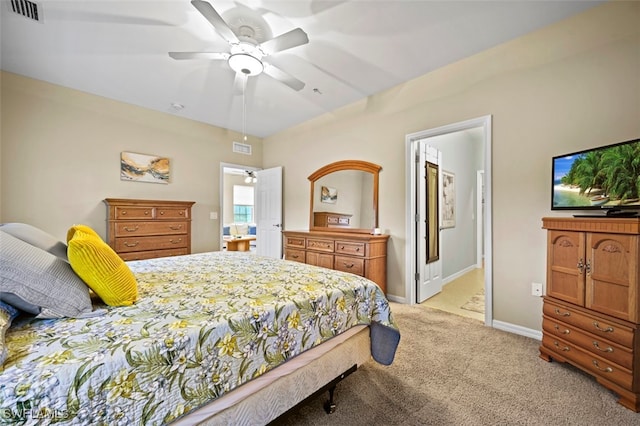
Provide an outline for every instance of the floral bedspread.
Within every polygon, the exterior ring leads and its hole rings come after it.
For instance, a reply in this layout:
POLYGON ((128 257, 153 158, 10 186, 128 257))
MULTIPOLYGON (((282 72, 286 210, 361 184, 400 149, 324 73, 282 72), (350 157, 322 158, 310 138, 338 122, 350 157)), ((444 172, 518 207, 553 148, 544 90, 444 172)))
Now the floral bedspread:
MULTIPOLYGON (((390 342, 377 342, 395 349, 399 335, 385 296, 375 284, 361 277, 304 264, 237 253, 215 252, 128 263, 139 281, 139 299, 135 305, 126 307, 97 306, 106 312, 91 318, 46 320, 18 319, 8 332, 6 338, 9 354, 5 367, 0 367, 0 424, 147 425, 166 424, 357 324, 371 324, 391 332, 390 342)), ((372 344, 387 337, 375 337, 372 329, 372 344)))

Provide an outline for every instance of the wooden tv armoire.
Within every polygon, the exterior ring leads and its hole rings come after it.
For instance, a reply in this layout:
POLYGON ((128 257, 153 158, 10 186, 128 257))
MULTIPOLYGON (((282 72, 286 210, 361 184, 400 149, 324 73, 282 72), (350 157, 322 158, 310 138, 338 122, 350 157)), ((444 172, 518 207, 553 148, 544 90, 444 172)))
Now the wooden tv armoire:
POLYGON ((620 404, 636 412, 640 410, 640 217, 626 218, 594 218, 584 217, 570 218, 543 217, 543 228, 547 230, 547 289, 543 304, 543 335, 540 350, 540 357, 547 361, 567 362, 595 377, 598 382, 618 395, 620 404))

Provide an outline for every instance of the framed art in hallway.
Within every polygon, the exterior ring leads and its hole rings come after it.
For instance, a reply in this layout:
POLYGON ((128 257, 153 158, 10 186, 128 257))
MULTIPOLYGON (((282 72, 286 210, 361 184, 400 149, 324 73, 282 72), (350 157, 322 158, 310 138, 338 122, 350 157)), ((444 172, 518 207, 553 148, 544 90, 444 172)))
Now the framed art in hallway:
POLYGON ((448 172, 443 170, 442 175, 442 228, 454 228, 456 223, 455 218, 455 177, 454 173, 448 172))

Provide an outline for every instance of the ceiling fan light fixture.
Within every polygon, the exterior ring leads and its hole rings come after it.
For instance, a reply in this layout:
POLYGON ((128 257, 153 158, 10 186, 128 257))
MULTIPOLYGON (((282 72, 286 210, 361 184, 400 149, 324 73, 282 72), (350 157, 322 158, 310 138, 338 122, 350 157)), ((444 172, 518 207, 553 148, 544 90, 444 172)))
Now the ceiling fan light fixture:
POLYGON ((255 76, 260 74, 264 69, 263 63, 257 58, 246 53, 237 53, 231 55, 228 60, 228 65, 237 73, 241 73, 247 76, 255 76))

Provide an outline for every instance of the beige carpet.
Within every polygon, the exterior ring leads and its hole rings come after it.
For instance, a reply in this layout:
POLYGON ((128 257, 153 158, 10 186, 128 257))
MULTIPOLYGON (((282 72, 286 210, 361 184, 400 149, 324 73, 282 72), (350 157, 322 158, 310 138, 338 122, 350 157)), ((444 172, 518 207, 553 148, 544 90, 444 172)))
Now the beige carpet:
POLYGON ((591 377, 568 365, 555 362, 547 363, 538 357, 539 341, 486 327, 481 322, 425 307, 391 304, 403 336, 395 360, 391 366, 385 367, 371 361, 340 383, 336 392, 337 410, 328 416, 321 407, 327 398, 325 394, 308 402, 276 423, 288 425, 457 425, 621 425, 640 425, 640 415, 620 406, 615 395, 601 386, 591 377))

